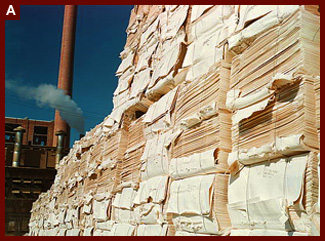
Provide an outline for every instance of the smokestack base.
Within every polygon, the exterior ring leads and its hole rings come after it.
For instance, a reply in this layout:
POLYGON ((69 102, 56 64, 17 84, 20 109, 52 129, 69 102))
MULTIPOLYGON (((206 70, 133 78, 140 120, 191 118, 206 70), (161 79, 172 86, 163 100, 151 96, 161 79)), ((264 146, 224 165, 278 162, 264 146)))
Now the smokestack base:
POLYGON ((63 146, 64 138, 67 134, 67 133, 61 130, 60 130, 55 133, 56 137, 57 135, 57 140, 56 157, 56 165, 58 165, 59 161, 62 159, 63 155, 63 148, 64 148, 63 146))
POLYGON ((16 132, 15 139, 15 141, 13 157, 12 166, 15 167, 19 167, 20 165, 21 149, 23 137, 23 133, 27 131, 21 126, 18 127, 13 130, 16 132))

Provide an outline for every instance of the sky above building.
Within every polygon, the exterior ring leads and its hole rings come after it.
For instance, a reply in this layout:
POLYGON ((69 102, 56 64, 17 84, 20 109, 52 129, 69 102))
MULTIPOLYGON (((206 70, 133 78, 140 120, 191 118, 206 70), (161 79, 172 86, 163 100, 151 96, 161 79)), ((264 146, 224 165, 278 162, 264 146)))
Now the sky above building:
MULTIPOLYGON (((73 91, 72 98, 82 110, 85 121, 85 130, 88 131, 103 120, 111 111, 113 107, 112 99, 114 90, 117 86, 118 80, 115 73, 120 63, 119 54, 123 49, 126 39, 126 30, 133 5, 110 5, 96 6, 80 5, 78 9, 75 52, 73 91)), ((64 6, 57 5, 37 6, 21 6, 20 13, 20 20, 6 20, 5 27, 5 61, 6 81, 13 81, 19 85, 34 88, 44 84, 57 85, 64 6)), ((5 115, 8 117, 37 119, 42 120, 54 120, 54 109, 45 104, 41 106, 32 98, 27 98, 22 94, 18 94, 10 89, 6 89, 5 96, 5 115)), ((79 133, 73 128, 71 134, 70 145, 79 138, 79 133)))

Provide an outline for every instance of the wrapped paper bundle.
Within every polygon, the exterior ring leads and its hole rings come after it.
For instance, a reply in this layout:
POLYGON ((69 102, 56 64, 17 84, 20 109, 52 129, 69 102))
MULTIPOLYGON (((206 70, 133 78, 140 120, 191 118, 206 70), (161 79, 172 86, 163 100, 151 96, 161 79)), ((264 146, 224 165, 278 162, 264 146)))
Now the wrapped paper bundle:
MULTIPOLYGON (((140 41, 142 33, 142 29, 144 25, 148 15, 150 11, 151 10, 151 16, 153 15, 152 13, 154 12, 152 8, 152 11, 151 9, 151 5, 143 5, 136 7, 131 11, 131 15, 130 19, 129 24, 126 31, 127 32, 127 36, 126 43, 124 47, 124 49, 128 49, 135 50, 138 48, 140 41)), ((152 21, 152 17, 148 18, 148 23, 152 21)))
MULTIPOLYGON (((136 191, 131 187, 124 187, 121 192, 117 192, 113 200, 112 205, 112 219, 115 223, 122 224, 135 225, 137 219, 136 214, 133 207, 133 200, 136 195, 136 191)), ((113 226, 112 231, 114 228, 113 226)))
POLYGON ((144 136, 144 125, 143 121, 144 115, 138 119, 131 122, 128 128, 128 138, 127 149, 124 155, 123 161, 122 162, 121 185, 128 183, 133 183, 134 185, 138 185, 140 178, 141 157, 143 153, 146 140, 144 136))
POLYGON ((143 48, 144 46, 152 40, 155 42, 159 41, 158 36, 159 38, 157 31, 159 27, 159 23, 160 19, 158 18, 156 18, 153 22, 149 24, 150 23, 143 22, 142 29, 142 33, 140 37, 140 44, 138 48, 139 49, 143 48))
POLYGON ((185 49, 184 46, 184 41, 185 33, 182 28, 175 37, 167 40, 159 44, 157 49, 153 57, 152 62, 152 67, 153 71, 150 83, 146 92, 146 96, 151 100, 155 101, 160 98, 160 96, 166 93, 174 87, 173 78, 176 74, 179 68, 183 58, 185 49), (169 85, 171 81, 173 84, 169 85))
MULTIPOLYGON (((174 213, 173 218, 173 223, 176 227, 176 231, 184 231, 205 234, 223 235, 228 233, 231 227, 230 219, 227 210, 227 193, 229 174, 216 174, 213 181, 213 185, 209 191, 209 195, 212 194, 211 201, 211 213, 203 215, 195 215, 200 213, 191 209, 184 210, 184 212, 177 210, 181 207, 174 208, 175 197, 180 203, 184 195, 183 192, 192 192, 192 199, 194 199, 196 191, 200 192, 200 188, 196 189, 194 182, 190 188, 186 183, 196 178, 200 178, 200 176, 190 177, 192 175, 184 175, 181 177, 189 177, 184 179, 180 179, 178 182, 177 191, 174 186, 177 184, 172 182, 170 193, 171 197, 167 200, 169 200, 167 207, 167 213, 174 213), (176 190, 176 194, 172 190, 176 190)), ((203 197, 199 196, 200 201, 203 201, 203 197)), ((201 178, 208 177, 206 176, 201 176, 201 178)), ((212 177, 215 175, 207 175, 212 177)))
POLYGON ((62 174, 61 180, 61 184, 60 184, 62 188, 71 190, 75 185, 77 180, 76 179, 76 173, 78 173, 79 169, 79 161, 72 159, 66 159, 67 163, 65 165, 65 169, 63 173, 62 174))
MULTIPOLYGON (((182 68, 189 68, 189 72, 187 73, 186 80, 190 81, 206 73, 213 64, 217 63, 224 58, 224 50, 225 46, 221 43, 234 31, 232 26, 235 22, 232 17, 234 14, 234 8, 230 5, 224 5, 222 6, 215 6, 191 24, 190 26, 188 35, 189 43, 182 68)), ((197 11, 195 6, 192 11, 197 11)))
POLYGON ((111 236, 111 232, 113 228, 114 223, 113 221, 109 219, 110 220, 98 222, 95 223, 94 227, 90 227, 94 229, 93 231, 93 235, 91 236, 111 236))
MULTIPOLYGON (((156 50, 159 43, 159 38, 158 40, 157 34, 153 34, 139 49, 137 52, 137 59, 136 68, 135 70, 137 73, 145 70, 150 71, 152 57, 156 50)), ((157 33, 156 30, 155 33, 157 33)))
POLYGON ((208 175, 203 175, 186 178, 172 181, 171 185, 169 190, 170 194, 168 201, 166 213, 172 213, 176 215, 210 215, 211 211, 213 188, 214 174, 210 174, 208 175), (202 205, 195 205, 199 203, 202 205))
POLYGON ((105 222, 110 219, 111 201, 111 197, 110 193, 105 192, 103 193, 97 192, 94 196, 93 194, 92 207, 92 216, 96 224, 100 223, 105 222))
POLYGON ((147 69, 135 74, 133 80, 131 84, 127 102, 123 104, 122 109, 126 112, 133 112, 140 111, 144 113, 146 112, 149 107, 152 103, 144 94, 145 90, 146 90, 151 78, 150 75, 150 69, 147 69))
POLYGON ((234 57, 232 62, 231 77, 231 89, 240 89, 243 97, 251 93, 255 93, 268 84, 276 73, 291 75, 297 73, 318 76, 320 72, 320 35, 319 31, 320 23, 319 17, 312 14, 299 7, 294 14, 284 20, 280 25, 268 30, 257 38, 243 53, 234 57))
POLYGON ((140 22, 137 27, 137 31, 133 31, 129 33, 127 39, 126 38, 126 43, 124 47, 126 49, 130 49, 134 50, 138 48, 140 42, 141 34, 141 28, 143 24, 144 23, 140 22))
POLYGON ((90 152, 86 152, 82 154, 81 154, 80 158, 79 171, 78 171, 83 181, 88 175, 87 168, 89 164, 90 156, 90 152))
POLYGON ((184 28, 189 9, 189 5, 176 5, 171 7, 167 7, 165 11, 161 13, 156 21, 158 21, 157 25, 157 29, 159 29, 159 43, 155 52, 152 56, 151 67, 153 70, 152 78, 147 91, 146 92, 146 96, 150 99, 155 101, 160 98, 160 96, 165 94, 178 84, 174 78, 182 64, 186 51, 184 41, 185 43, 185 33, 184 28))
POLYGON ((100 192, 115 192, 121 182, 122 160, 125 151, 127 146, 127 132, 123 129, 117 132, 112 136, 107 136, 107 140, 104 140, 103 157, 103 162, 99 165, 98 170, 99 168, 98 183, 99 183, 98 188, 100 192))
MULTIPOLYGON (((84 211, 81 212, 80 217, 80 229, 84 230, 83 231, 83 236, 86 236, 92 233, 93 233, 93 229, 95 222, 93 216, 93 212, 92 208, 91 209, 91 213, 84 213, 84 211)), ((91 203, 91 207, 92 207, 92 200, 91 200, 90 204, 86 204, 85 202, 85 205, 89 206, 91 203)), ((84 208, 86 206, 83 206, 83 210, 84 208)))
POLYGON ((294 13, 300 8, 304 8, 297 5, 236 5, 236 19, 235 34, 234 34, 228 38, 229 48, 229 52, 236 54, 239 54, 246 50, 259 36, 276 26, 280 25, 283 21, 294 13))
POLYGON ((214 173, 209 175, 206 175, 190 177, 183 179, 172 181, 169 191, 169 197, 166 209, 166 214, 172 214, 172 221, 175 227, 176 232, 182 232, 204 234, 218 234, 219 230, 217 222, 212 217, 211 209, 212 211, 213 187, 213 182, 215 177, 214 173), (200 202, 200 206, 196 204, 200 202))
POLYGON ((118 155, 119 149, 118 151, 117 145, 119 145, 119 141, 121 140, 121 132, 117 132, 117 133, 111 136, 107 136, 106 139, 103 140, 103 149, 102 156, 103 160, 107 160, 108 158, 112 160, 116 160, 118 155))
POLYGON ((230 126, 230 117, 228 113, 224 113, 219 111, 218 115, 200 123, 194 126, 189 129, 184 130, 175 141, 172 145, 171 154, 171 158, 177 158, 188 157, 197 153, 202 153, 213 150, 213 155, 216 161, 216 166, 219 171, 223 172, 227 170, 227 162, 228 154, 231 149, 230 126))
POLYGON ((160 119, 166 115, 170 115, 170 113, 174 110, 176 99, 177 99, 178 87, 177 87, 172 90, 162 97, 156 102, 150 106, 143 120, 144 123, 151 124, 155 122, 160 119))
POLYGON ((166 200, 167 191, 168 183, 168 176, 157 176, 141 182, 139 188, 135 197, 133 201, 134 207, 134 215, 135 223, 139 224, 140 229, 137 235, 143 235, 147 236, 151 233, 152 235, 165 236, 169 226, 167 223, 168 218, 165 217, 163 213, 164 208, 164 204, 166 200), (148 226, 148 229, 143 234, 143 229, 147 229, 143 226, 148 226), (156 233, 154 235, 154 229, 156 233))
POLYGON ((120 77, 119 78, 119 83, 117 88, 114 93, 113 101, 114 105, 114 109, 121 107, 129 100, 129 91, 128 89, 130 85, 132 82, 134 73, 134 69, 132 68, 133 69, 129 69, 120 77))
POLYGON ((68 199, 68 206, 67 204, 66 214, 64 218, 64 223, 66 227, 68 230, 75 229, 79 229, 79 217, 80 219, 79 212, 79 200, 74 199, 70 199, 69 201, 68 199))
POLYGON ((141 170, 141 181, 144 181, 154 177, 168 175, 169 154, 168 143, 171 136, 171 131, 163 133, 153 134, 151 138, 147 139, 143 154, 140 160, 142 161, 141 170))
POLYGON ((65 204, 67 202, 69 193, 70 191, 66 188, 65 188, 61 190, 57 198, 57 201, 58 205, 65 204))
POLYGON ((143 30, 147 30, 145 29, 150 26, 157 18, 164 9, 164 5, 148 5, 149 7, 149 11, 147 16, 145 20, 145 27, 144 25, 143 30))
POLYGON ((300 215, 306 212, 306 208, 308 204, 303 202, 307 199, 303 189, 307 185, 304 181, 306 176, 306 168, 309 163, 314 161, 315 153, 307 153, 300 155, 291 157, 287 157, 245 167, 236 173, 232 173, 228 191, 228 208, 232 224, 234 229, 278 230, 285 231, 304 231, 308 230, 308 224, 303 219, 305 215, 300 215), (288 208, 295 211, 288 212, 288 208))
POLYGON ((177 34, 179 30, 183 27, 186 20, 188 16, 189 6, 190 5, 170 5, 166 8, 165 15, 166 13, 165 23, 161 18, 161 27, 163 31, 162 30, 161 36, 162 40, 165 40, 170 38, 174 38, 177 34))
POLYGON ((116 180, 118 179, 117 174, 118 176, 117 167, 117 161, 115 160, 111 160, 104 163, 104 164, 101 170, 98 174, 97 180, 98 184, 97 188, 97 192, 101 193, 103 192, 112 193, 115 188, 117 184, 117 182, 116 180))
POLYGON ((229 82, 230 66, 226 62, 223 61, 211 67, 209 72, 203 75, 187 85, 181 86, 181 90, 178 97, 175 109, 175 123, 189 127, 218 114, 219 110, 221 109, 225 110, 226 94, 229 89, 229 82))
POLYGON ((167 225, 162 225, 162 226, 158 224, 159 225, 139 225, 137 228, 137 235, 135 236, 166 236, 167 230, 167 225))
POLYGON ((98 183, 97 175, 95 172, 95 174, 91 176, 86 178, 84 181, 84 192, 87 193, 91 191, 95 192, 97 191, 98 183))
MULTIPOLYGON (((130 50, 135 51, 136 49, 137 54, 142 54, 144 53, 147 48, 145 46, 147 42, 146 40, 149 39, 150 35, 155 32, 156 28, 155 27, 158 22, 154 22, 163 9, 162 5, 143 5, 145 6, 133 11, 136 16, 132 19, 130 19, 129 25, 127 31, 128 35, 125 47, 126 52, 130 50), (135 18, 137 20, 132 20, 135 18), (147 31, 148 29, 149 27, 149 31, 147 31)), ((142 66, 137 68, 137 72, 142 66)), ((150 57, 150 53, 148 57, 150 57)))
POLYGON ((141 163, 140 159, 142 155, 144 146, 138 149, 138 147, 132 150, 127 150, 127 153, 125 154, 125 158, 122 165, 123 167, 121 175, 122 182, 121 185, 123 185, 130 182, 136 185, 139 183, 140 175, 140 167, 141 163))
POLYGON ((90 155, 90 163, 94 163, 99 164, 102 162, 103 144, 104 137, 103 137, 98 140, 98 141, 91 150, 90 155))
MULTIPOLYGON (((271 83, 271 87, 265 88, 255 94, 240 98, 228 98, 228 105, 239 109, 232 116, 233 122, 232 138, 233 144, 233 152, 231 158, 235 158, 244 164, 248 164, 273 158, 283 155, 302 151, 315 150, 319 149, 317 133, 315 125, 315 101, 313 85, 314 80, 307 77, 287 78, 285 75, 280 78, 275 77, 271 83), (284 85, 280 85, 279 81, 283 81, 284 85), (276 90, 271 90, 276 88, 273 85, 277 85, 276 90)), ((230 164, 234 159, 230 160, 230 164)))
POLYGON ((75 185, 73 192, 74 190, 74 195, 76 199, 81 199, 84 193, 84 189, 83 187, 84 183, 80 181, 79 183, 77 180, 76 187, 75 185))
MULTIPOLYGON (((121 63, 118 68, 116 72, 116 74, 119 78, 120 77, 127 71, 132 69, 134 63, 135 53, 134 51, 127 49, 125 49, 120 53, 121 61, 122 59, 121 63)), ((119 91, 123 91, 125 89, 119 89, 119 91)))
POLYGON ((144 135, 144 131, 145 125, 144 126, 143 120, 145 117, 145 115, 144 115, 139 118, 131 122, 128 128, 128 145, 127 143, 128 149, 135 146, 139 146, 144 145, 146 140, 144 135))
POLYGON ((193 22, 208 11, 210 9, 215 5, 192 5, 191 18, 191 22, 193 22))

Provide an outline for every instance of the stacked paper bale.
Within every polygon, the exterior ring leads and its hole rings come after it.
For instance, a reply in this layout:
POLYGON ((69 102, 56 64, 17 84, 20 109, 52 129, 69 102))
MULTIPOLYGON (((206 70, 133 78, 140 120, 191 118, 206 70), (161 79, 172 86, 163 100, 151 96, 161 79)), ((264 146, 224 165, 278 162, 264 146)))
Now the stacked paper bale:
POLYGON ((319 75, 319 17, 306 11, 301 7, 292 7, 288 8, 276 7, 269 9, 259 6, 251 7, 247 6, 245 10, 246 15, 239 21, 243 26, 250 24, 230 38, 230 49, 235 55, 232 60, 231 87, 227 97, 227 107, 233 111, 233 123, 232 132, 233 150, 228 160, 233 169, 228 193, 229 201, 228 207, 233 227, 232 235, 284 235, 288 232, 294 235, 308 235, 310 231, 310 209, 314 204, 318 193, 317 166, 317 153, 319 149, 315 119, 316 108, 315 104, 314 83, 319 75), (249 17, 251 12, 263 13, 263 9, 269 13, 253 20, 249 17))
POLYGON ((316 100, 316 125, 318 133, 318 140, 320 144, 320 77, 319 77, 317 78, 316 78, 314 83, 315 83, 316 100))
MULTIPOLYGON (((124 153, 125 138, 123 135, 124 131, 123 127, 117 131, 104 132, 104 124, 100 124, 79 141, 75 143, 68 155, 62 159, 57 167, 57 174, 53 186, 46 194, 51 201, 51 207, 46 208, 49 214, 43 218, 50 225, 40 227, 31 222, 34 235, 38 229, 38 235, 65 235, 69 236, 82 235, 93 235, 100 227, 100 231, 105 231, 105 226, 104 221, 109 218, 109 211, 112 195, 116 188, 120 183, 119 174, 117 170, 118 163, 123 155, 120 151, 124 153)), ((36 202, 42 205, 45 201, 41 199, 36 202)), ((36 205, 34 210, 39 210, 36 205)), ((33 210, 33 214, 38 212, 33 210)))
POLYGON ((179 95, 175 107, 173 132, 175 133, 171 150, 171 158, 169 168, 169 174, 172 180, 170 188, 166 212, 171 216, 176 231, 175 235, 224 235, 230 230, 231 226, 226 206, 227 202, 228 169, 227 160, 228 154, 231 150, 231 140, 230 131, 231 125, 230 112, 225 109, 226 94, 229 89, 230 66, 225 59, 224 48, 225 50, 224 40, 230 35, 234 11, 234 6, 199 6, 193 5, 191 9, 189 21, 186 28, 187 32, 186 40, 187 50, 182 67, 183 82, 180 86, 179 95))
POLYGON ((130 123, 128 130, 128 134, 127 149, 124 155, 123 160, 121 164, 122 165, 121 182, 120 186, 122 187, 127 185, 138 186, 140 179, 140 171, 141 163, 140 159, 143 153, 145 144, 144 127, 143 118, 145 117, 143 116, 130 123))
POLYGON ((172 137, 171 120, 170 116, 174 110, 178 88, 175 88, 162 97, 149 108, 143 120, 145 124, 145 130, 144 128, 146 142, 144 152, 140 159, 142 163, 141 168, 140 185, 134 200, 134 208, 138 216, 137 236, 141 236, 156 235, 161 236, 165 236, 169 225, 168 219, 163 211, 165 206, 169 180, 168 172, 169 164, 169 154, 170 140, 172 137))
POLYGON ((126 44, 120 55, 122 61, 116 73, 119 79, 113 99, 114 109, 104 120, 73 145, 69 154, 60 161, 53 186, 34 203, 30 223, 30 235, 77 236, 149 236, 284 235, 319 235, 319 155, 320 113, 319 30, 319 14, 317 6, 197 5, 138 5, 132 10, 128 27, 126 44))
POLYGON ((176 104, 174 116, 174 128, 175 138, 172 144, 171 153, 171 159, 169 167, 169 174, 172 180, 170 190, 167 212, 173 215, 173 222, 176 226, 176 235, 184 235, 184 232, 194 234, 218 235, 222 234, 231 227, 226 207, 227 201, 227 188, 229 175, 227 161, 228 154, 231 150, 231 138, 230 134, 231 122, 230 112, 225 109, 226 93, 229 88, 229 75, 230 71, 229 67, 226 63, 222 62, 212 66, 211 71, 195 79, 191 82, 180 86, 180 92, 176 104), (198 204, 200 202, 206 206, 204 210, 200 210, 198 204))

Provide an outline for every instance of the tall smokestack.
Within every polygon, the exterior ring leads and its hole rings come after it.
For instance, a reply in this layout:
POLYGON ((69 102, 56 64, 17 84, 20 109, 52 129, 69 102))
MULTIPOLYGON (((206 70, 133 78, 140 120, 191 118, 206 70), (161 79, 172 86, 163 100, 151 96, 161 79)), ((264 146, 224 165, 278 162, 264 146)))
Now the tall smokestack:
MULTIPOLYGON (((72 96, 73 76, 74 57, 75 41, 76 30, 77 10, 77 6, 73 5, 65 5, 64 17, 62 35, 61 49, 60 60, 59 72, 58 83, 58 88, 64 90, 66 95, 72 96)), ((67 134, 63 145, 65 148, 69 148, 70 131, 70 127, 67 122, 61 119, 60 115, 58 110, 56 110, 55 115, 54 129, 54 133, 55 133, 61 130, 67 134)), ((53 137, 54 145, 57 145, 57 138, 53 137)))
POLYGON ((26 130, 21 126, 18 127, 13 130, 16 132, 15 137, 15 141, 13 157, 12 166, 15 167, 19 167, 20 165, 21 150, 23 137, 23 134, 26 130))

